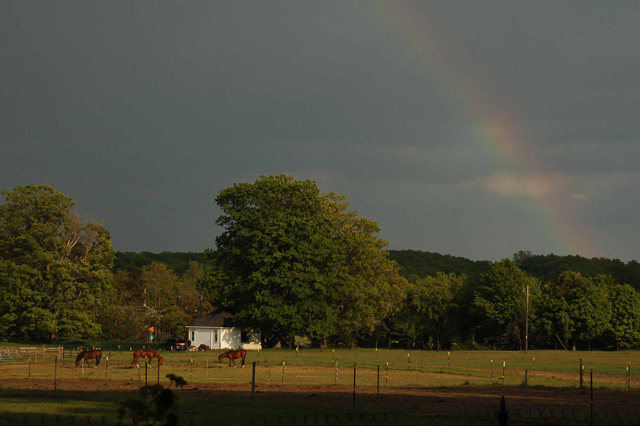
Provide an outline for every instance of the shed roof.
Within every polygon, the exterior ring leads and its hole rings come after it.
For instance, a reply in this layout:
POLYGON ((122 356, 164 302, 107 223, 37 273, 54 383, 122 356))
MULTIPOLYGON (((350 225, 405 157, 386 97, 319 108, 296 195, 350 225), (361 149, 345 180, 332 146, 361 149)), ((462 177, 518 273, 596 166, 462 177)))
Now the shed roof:
POLYGON ((190 325, 187 327, 235 327, 233 318, 233 314, 230 313, 223 310, 219 309, 203 317, 197 319, 190 325))

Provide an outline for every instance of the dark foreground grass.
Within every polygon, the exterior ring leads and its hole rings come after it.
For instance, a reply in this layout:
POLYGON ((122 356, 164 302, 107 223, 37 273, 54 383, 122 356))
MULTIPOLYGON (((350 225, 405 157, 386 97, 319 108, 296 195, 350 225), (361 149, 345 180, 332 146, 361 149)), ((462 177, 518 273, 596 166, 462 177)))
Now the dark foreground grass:
MULTIPOLYGON (((400 420, 423 416, 418 406, 398 406, 382 403, 372 396, 358 396, 354 408, 352 396, 347 393, 333 394, 309 394, 278 392, 273 394, 258 392, 252 397, 250 393, 233 391, 200 392, 196 390, 176 391, 177 405, 175 413, 183 424, 204 425, 224 423, 237 425, 274 424, 296 423, 305 418, 334 419, 341 425, 345 419, 380 417, 388 419, 391 425, 400 420)), ((133 420, 127 416, 120 420, 118 410, 124 400, 137 398, 136 393, 56 391, 0 389, 0 423, 11 425, 87 424, 102 425, 131 424, 133 420)))

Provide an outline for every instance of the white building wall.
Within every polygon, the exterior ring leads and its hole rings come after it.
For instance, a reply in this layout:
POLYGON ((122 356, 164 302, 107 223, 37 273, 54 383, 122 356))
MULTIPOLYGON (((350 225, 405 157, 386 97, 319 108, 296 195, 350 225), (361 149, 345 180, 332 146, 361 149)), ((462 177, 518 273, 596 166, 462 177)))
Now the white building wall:
POLYGON ((229 349, 237 349, 239 348, 252 350, 261 349, 260 334, 250 333, 247 335, 248 342, 241 342, 241 330, 238 328, 210 328, 188 327, 188 336, 192 346, 197 347, 203 344, 207 346, 212 350, 229 349), (217 342, 216 339, 216 332, 217 334, 217 342))
POLYGON ((205 328, 189 327, 189 338, 191 341, 191 345, 197 347, 203 344, 207 346, 211 349, 220 349, 220 342, 219 337, 222 330, 215 328, 205 328), (218 335, 218 339, 216 339, 216 334, 218 335))
POLYGON ((220 349, 236 349, 240 347, 240 343, 241 333, 238 328, 228 328, 224 329, 221 329, 220 349))

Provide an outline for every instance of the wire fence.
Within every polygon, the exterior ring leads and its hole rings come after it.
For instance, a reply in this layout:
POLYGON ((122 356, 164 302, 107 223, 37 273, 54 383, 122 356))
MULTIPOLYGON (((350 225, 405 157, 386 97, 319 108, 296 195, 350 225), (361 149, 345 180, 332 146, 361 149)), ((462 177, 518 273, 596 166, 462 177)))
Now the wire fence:
MULTIPOLYGON (((7 377, 52 380, 54 390, 63 386, 75 386, 73 379, 86 378, 156 383, 169 372, 182 376, 190 383, 251 383, 284 385, 318 383, 325 385, 353 385, 355 395, 356 362, 339 368, 338 359, 332 352, 326 353, 321 361, 331 367, 322 369, 292 368, 317 364, 315 358, 313 364, 295 352, 291 352, 285 362, 284 353, 277 352, 277 361, 264 356, 260 360, 260 353, 254 354, 253 371, 252 378, 250 368, 231 369, 223 365, 214 368, 216 356, 199 353, 176 355, 164 352, 166 365, 147 370, 146 362, 141 368, 132 368, 130 351, 105 351, 105 358, 99 368, 75 367, 74 363, 62 365, 65 358, 75 358, 80 348, 63 350, 60 359, 41 361, 49 356, 48 348, 30 347, 23 351, 18 347, 7 351, 8 357, 37 358, 39 369, 32 368, 31 360, 18 368, 7 370, 7 377), (66 385, 60 378, 68 379, 70 384, 66 385)), ((606 409, 603 400, 594 412, 593 375, 590 368, 588 376, 584 374, 584 364, 581 357, 574 366, 573 387, 579 385, 584 398, 582 409, 536 408, 498 410, 498 400, 495 407, 480 410, 466 409, 454 414, 414 413, 364 413, 360 412, 331 414, 279 415, 255 413, 246 424, 271 426, 306 425, 446 425, 640 425, 640 410, 606 409), (591 393, 582 392, 583 386, 591 388, 591 393)), ((451 371, 466 373, 461 380, 471 380, 479 371, 450 366, 450 353, 441 354, 441 367, 420 368, 413 354, 396 358, 393 373, 387 361, 379 365, 376 351, 367 362, 377 368, 358 369, 358 386, 363 383, 380 391, 380 387, 406 385, 418 386, 434 380, 426 374, 445 376, 451 371)), ((130 420, 117 420, 115 412, 112 416, 54 415, 41 414, 27 415, 9 415, 3 412, 0 405, 0 424, 45 426, 52 425, 100 426, 133 424, 130 420)), ((516 387, 521 387, 525 401, 541 388, 527 388, 533 375, 507 371, 506 375, 516 387)), ((504 390, 505 363, 496 363, 495 378, 493 359, 488 373, 493 382, 484 381, 493 384, 498 383, 504 390)), ((180 417, 179 424, 195 426, 205 426, 224 422, 224 412, 217 421, 200 418, 180 417)), ((630 364, 627 360, 624 372, 614 377, 617 388, 625 387, 632 394, 630 364)), ((533 356, 531 366, 536 374, 536 360, 533 356)), ((542 372, 539 359, 537 374, 542 372)), ((100 384, 101 389, 107 386, 106 382, 100 384)), ((359 364, 367 361, 359 358, 359 364)))
POLYGON ((0 361, 4 361, 13 360, 21 358, 31 358, 35 361, 56 358, 62 359, 65 355, 69 357, 74 356, 74 353, 67 350, 65 354, 65 348, 61 346, 51 347, 41 346, 33 346, 31 347, 4 348, 0 348, 0 361))

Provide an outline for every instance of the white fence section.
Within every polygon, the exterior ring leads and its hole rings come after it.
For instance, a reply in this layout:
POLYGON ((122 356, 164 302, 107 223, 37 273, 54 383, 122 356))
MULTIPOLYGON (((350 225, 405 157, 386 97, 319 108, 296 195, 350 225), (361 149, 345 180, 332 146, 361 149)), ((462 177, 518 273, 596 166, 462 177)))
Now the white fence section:
POLYGON ((37 360, 43 360, 47 358, 53 358, 57 357, 61 360, 64 354, 64 349, 62 346, 52 347, 48 347, 44 346, 40 347, 35 346, 33 347, 5 348, 0 348, 0 361, 4 361, 22 358, 30 358, 37 362, 37 360))

